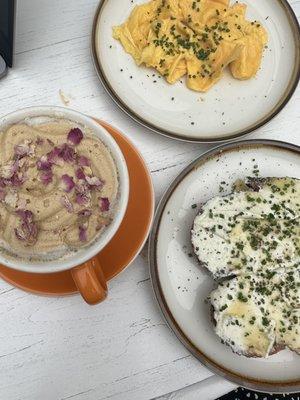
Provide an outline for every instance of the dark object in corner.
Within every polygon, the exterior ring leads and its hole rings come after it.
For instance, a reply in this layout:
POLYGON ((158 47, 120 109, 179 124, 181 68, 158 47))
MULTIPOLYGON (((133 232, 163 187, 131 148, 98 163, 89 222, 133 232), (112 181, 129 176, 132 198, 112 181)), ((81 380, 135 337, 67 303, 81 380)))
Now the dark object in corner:
POLYGON ((0 78, 5 75, 8 67, 12 67, 13 63, 14 36, 15 14, 15 0, 0 0, 0 78))
POLYGON ((242 388, 238 388, 238 389, 218 399, 219 400, 300 400, 300 393, 296 394, 297 393, 291 394, 284 394, 282 395, 278 394, 270 395, 272 394, 262 393, 257 393, 253 391, 242 388))

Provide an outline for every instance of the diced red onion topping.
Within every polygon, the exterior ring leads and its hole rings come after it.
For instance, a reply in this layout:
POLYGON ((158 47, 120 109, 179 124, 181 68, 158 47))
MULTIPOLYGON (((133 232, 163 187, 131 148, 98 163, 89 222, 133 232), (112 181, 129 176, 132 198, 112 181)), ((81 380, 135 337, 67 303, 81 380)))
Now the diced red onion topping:
POLYGON ((78 193, 76 196, 76 203, 82 206, 87 205, 89 202, 90 198, 91 197, 86 194, 82 193, 78 193))
POLYGON ((63 195, 60 200, 62 205, 66 208, 69 213, 72 213, 74 211, 73 206, 69 199, 67 195, 63 195))
POLYGON ((61 177, 63 185, 63 190, 68 193, 72 191, 72 190, 75 186, 75 185, 74 181, 72 177, 66 174, 65 174, 61 177))
POLYGON ((85 175, 82 169, 80 168, 79 167, 76 171, 76 175, 77 179, 81 180, 85 180, 85 175))
POLYGON ((22 185, 24 183, 25 179, 25 174, 23 174, 19 171, 19 167, 22 163, 22 160, 17 159, 17 160, 11 162, 1 168, 0 177, 0 187, 11 186, 17 187, 22 185))
POLYGON ((14 151, 15 155, 17 158, 21 158, 26 156, 30 154, 32 154, 32 150, 30 146, 31 142, 30 141, 26 141, 22 144, 19 144, 14 147, 14 151))
POLYGON ((103 186, 103 182, 98 178, 93 176, 93 177, 86 176, 85 178, 87 182, 89 185, 89 186, 93 187, 97 187, 98 188, 103 186))
POLYGON ((79 238, 81 242, 86 242, 87 240, 87 229, 83 226, 79 226, 79 238))
POLYGON ((19 172, 16 172, 9 180, 5 180, 6 185, 15 187, 19 187, 22 186, 26 179, 25 180, 25 175, 19 172))
POLYGON ((83 138, 83 132, 78 128, 73 128, 75 129, 71 129, 68 135, 68 141, 74 145, 79 145, 83 138))
POLYGON ((52 182, 53 180, 53 172, 50 170, 46 171, 41 172, 40 177, 42 183, 46 186, 52 182))
POLYGON ((69 146, 67 143, 65 143, 59 147, 54 147, 52 151, 50 151, 47 155, 47 159, 50 164, 60 164, 60 159, 66 162, 73 163, 76 159, 76 153, 73 147, 69 146))
POLYGON ((32 245, 36 242, 38 233, 38 229, 37 224, 34 220, 34 216, 32 212, 28 210, 19 210, 18 209, 17 214, 21 220, 21 224, 16 228, 15 229, 15 234, 18 239, 32 245))
POLYGON ((90 189, 95 188, 93 187, 99 188, 103 187, 104 183, 101 179, 97 178, 99 177, 85 175, 84 171, 82 168, 78 168, 76 171, 76 175, 77 179, 81 180, 85 180, 88 184, 90 189))
POLYGON ((78 161, 78 165, 82 167, 86 166, 90 166, 91 164, 91 162, 87 157, 83 156, 79 156, 78 161))
POLYGON ((84 181, 79 181, 81 182, 77 183, 75 188, 76 192, 77 193, 84 194, 88 194, 88 195, 90 194, 90 190, 88 184, 84 181))
POLYGON ((110 207, 110 203, 108 198, 100 198, 99 205, 100 205, 100 209, 102 212, 106 212, 109 211, 110 207))
POLYGON ((75 161, 76 155, 74 148, 65 143, 59 148, 59 152, 58 156, 64 160, 66 162, 67 162, 71 163, 75 161))
POLYGON ((12 161, 8 164, 2 167, 1 170, 1 177, 5 179, 6 179, 10 180, 17 171, 19 166, 19 162, 17 159, 16 161, 12 161))
POLYGON ((42 171, 46 171, 51 169, 52 167, 52 163, 49 161, 47 156, 43 155, 37 162, 37 169, 42 171))
POLYGON ((54 147, 54 149, 50 151, 47 155, 47 159, 50 164, 57 164, 59 159, 60 149, 58 147, 54 147))
POLYGON ((83 206, 89 203, 90 199, 90 190, 86 182, 84 181, 82 181, 75 186, 76 196, 76 203, 82 206, 83 206))

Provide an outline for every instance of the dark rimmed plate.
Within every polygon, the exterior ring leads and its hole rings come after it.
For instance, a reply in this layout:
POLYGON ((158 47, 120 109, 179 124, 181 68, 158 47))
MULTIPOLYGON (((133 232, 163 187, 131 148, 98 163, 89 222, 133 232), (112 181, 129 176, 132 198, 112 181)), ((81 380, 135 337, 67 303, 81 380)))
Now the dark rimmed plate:
POLYGON ((215 142, 239 138, 257 129, 268 122, 280 112, 288 102, 295 90, 300 77, 300 31, 296 16, 286 0, 243 0, 248 5, 247 18, 262 21, 269 34, 268 47, 265 51, 261 69, 255 78, 247 81, 240 81, 233 79, 228 72, 223 79, 206 94, 197 93, 186 88, 184 82, 170 86, 151 69, 137 67, 130 55, 125 52, 120 43, 112 38, 112 27, 125 21, 134 5, 144 3, 146 0, 139 0, 129 3, 117 0, 101 0, 97 9, 94 20, 92 38, 92 52, 97 73, 107 92, 125 113, 144 126, 157 133, 173 138, 193 142, 215 142))
POLYGON ((210 306, 205 301, 214 286, 214 281, 206 271, 200 268, 197 260, 193 257, 190 241, 190 230, 200 204, 219 194, 221 185, 223 194, 230 193, 232 182, 256 174, 258 169, 260 177, 275 176, 292 176, 300 179, 300 147, 288 143, 266 140, 250 140, 221 146, 206 153, 190 164, 174 181, 163 197, 158 208, 150 240, 150 249, 149 254, 151 274, 155 294, 164 317, 177 337, 196 358, 213 372, 237 384, 254 390, 277 393, 288 393, 300 391, 300 356, 288 350, 283 351, 266 359, 247 358, 233 353, 229 347, 222 344, 215 333, 210 314, 210 306))

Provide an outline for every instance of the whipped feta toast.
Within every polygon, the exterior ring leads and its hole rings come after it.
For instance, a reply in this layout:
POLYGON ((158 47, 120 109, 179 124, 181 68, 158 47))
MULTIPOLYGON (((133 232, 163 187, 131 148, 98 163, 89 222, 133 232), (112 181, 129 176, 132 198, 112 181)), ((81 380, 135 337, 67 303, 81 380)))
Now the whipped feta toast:
POLYGON ((281 265, 286 268, 291 267, 300 257, 300 227, 299 223, 300 211, 300 180, 291 178, 267 178, 263 179, 250 178, 240 186, 238 191, 226 196, 216 196, 203 205, 201 211, 196 217, 193 225, 191 238, 194 250, 201 264, 207 268, 216 279, 247 272, 256 273, 262 270, 275 270, 281 265))
POLYGON ((216 332, 223 342, 228 345, 237 353, 253 357, 266 357, 286 347, 300 354, 300 266, 299 264, 288 270, 280 269, 271 272, 267 271, 256 274, 245 274, 220 283, 217 289, 212 292, 210 296, 212 306, 216 332))
POLYGON ((263 179, 249 178, 244 182, 240 182, 233 193, 227 196, 217 196, 203 205, 194 222, 191 239, 196 254, 202 266, 206 267, 216 280, 222 278, 217 287, 210 295, 216 332, 223 342, 230 346, 234 352, 248 356, 265 357, 287 347, 300 354, 300 198, 300 180, 292 178, 267 178, 263 179))

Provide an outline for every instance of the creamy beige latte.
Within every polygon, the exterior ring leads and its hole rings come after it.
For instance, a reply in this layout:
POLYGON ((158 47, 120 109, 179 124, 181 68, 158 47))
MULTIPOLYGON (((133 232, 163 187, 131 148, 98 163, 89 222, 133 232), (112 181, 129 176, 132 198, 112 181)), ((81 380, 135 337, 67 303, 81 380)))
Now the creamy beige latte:
POLYGON ((93 242, 112 220, 119 189, 117 168, 109 150, 90 130, 63 119, 50 119, 34 125, 31 121, 17 124, 0 133, 0 249, 11 254, 36 259, 50 259, 61 257, 70 251, 74 251, 93 242))

